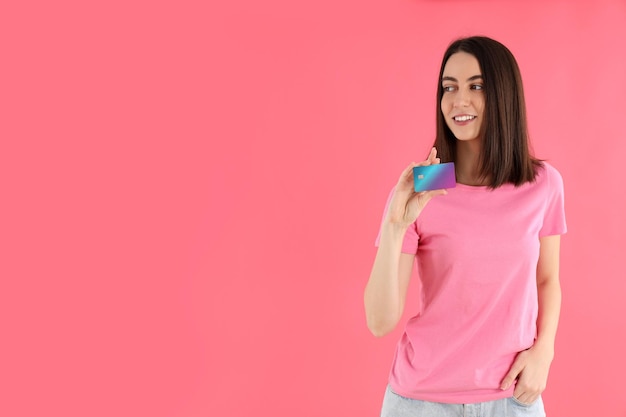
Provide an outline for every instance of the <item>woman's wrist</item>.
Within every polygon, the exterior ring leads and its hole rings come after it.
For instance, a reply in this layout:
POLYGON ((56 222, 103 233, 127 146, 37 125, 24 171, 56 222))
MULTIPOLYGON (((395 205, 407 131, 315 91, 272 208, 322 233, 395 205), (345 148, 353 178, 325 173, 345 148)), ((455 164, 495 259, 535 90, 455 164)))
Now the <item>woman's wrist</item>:
POLYGON ((540 351, 543 355, 551 360, 553 359, 554 355, 554 344, 547 340, 543 339, 537 339, 534 344, 533 346, 533 350, 540 351))
POLYGON ((381 238, 385 238, 385 237, 393 239, 397 239, 401 240, 403 239, 409 224, 402 223, 389 221, 390 220, 385 220, 382 225, 381 232, 381 238))

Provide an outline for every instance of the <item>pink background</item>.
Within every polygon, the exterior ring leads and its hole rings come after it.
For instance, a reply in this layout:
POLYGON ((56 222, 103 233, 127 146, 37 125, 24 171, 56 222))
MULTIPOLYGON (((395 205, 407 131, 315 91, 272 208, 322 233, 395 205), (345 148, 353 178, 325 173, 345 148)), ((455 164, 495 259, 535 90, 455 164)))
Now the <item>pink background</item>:
MULTIPOLYGON (((484 34, 504 42, 517 57, 524 77, 532 138, 536 154, 554 164, 564 175, 569 232, 562 240, 562 282, 564 298, 556 355, 545 399, 548 416, 626 416, 623 389, 626 316, 624 260, 626 200, 622 170, 626 146, 623 123, 626 106, 626 2, 618 0, 572 1, 382 1, 240 1, 208 6, 206 1, 5 1, 0 8, 1 70, 0 157, 2 204, 0 269, 0 416, 377 416, 400 326, 392 335, 376 340, 366 329, 361 298, 375 252, 373 245, 386 195, 400 172, 411 160, 421 160, 432 143, 438 66, 447 44, 458 36, 484 34)), ((409 299, 406 315, 414 313, 416 303, 409 299)))

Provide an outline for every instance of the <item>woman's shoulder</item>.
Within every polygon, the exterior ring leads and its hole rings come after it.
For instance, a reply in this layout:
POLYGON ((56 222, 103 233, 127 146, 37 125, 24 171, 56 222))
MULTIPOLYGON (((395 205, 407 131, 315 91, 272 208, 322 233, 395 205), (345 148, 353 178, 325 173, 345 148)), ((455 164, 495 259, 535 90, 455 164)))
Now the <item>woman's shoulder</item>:
POLYGON ((537 168, 535 182, 539 184, 545 184, 546 187, 552 188, 563 189, 563 178, 561 174, 558 169, 551 164, 545 161, 541 161, 541 164, 537 168))
POLYGON ((537 168, 537 177, 545 178, 549 181, 556 180, 562 182, 562 176, 560 172, 553 165, 546 161, 541 161, 540 165, 537 168))

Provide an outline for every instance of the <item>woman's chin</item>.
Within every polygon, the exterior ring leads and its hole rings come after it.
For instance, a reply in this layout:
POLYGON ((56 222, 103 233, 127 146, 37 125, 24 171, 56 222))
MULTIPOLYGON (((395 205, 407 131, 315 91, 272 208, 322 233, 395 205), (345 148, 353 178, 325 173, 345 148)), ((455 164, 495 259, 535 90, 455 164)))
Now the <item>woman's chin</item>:
POLYGON ((468 142, 473 141, 478 139, 478 137, 477 136, 461 135, 459 136, 455 136, 458 141, 464 142, 468 142))

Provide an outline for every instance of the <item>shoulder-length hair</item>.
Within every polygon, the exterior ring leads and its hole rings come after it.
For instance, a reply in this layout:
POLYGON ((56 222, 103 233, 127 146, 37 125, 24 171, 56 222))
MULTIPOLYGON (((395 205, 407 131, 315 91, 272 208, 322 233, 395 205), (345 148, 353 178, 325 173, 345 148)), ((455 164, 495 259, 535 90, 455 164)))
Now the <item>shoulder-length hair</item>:
POLYGON ((446 124, 440 106, 443 94, 442 79, 444 68, 448 60, 456 52, 466 52, 476 57, 480 67, 484 84, 485 104, 481 130, 482 143, 479 164, 480 175, 483 180, 490 179, 489 187, 494 189, 506 183, 511 183, 517 186, 534 181, 536 174, 536 167, 541 165, 541 161, 533 157, 530 153, 525 104, 522 81, 518 65, 513 55, 504 45, 490 38, 479 36, 459 39, 450 44, 444 55, 440 70, 437 91, 437 114, 435 146, 442 162, 452 162, 456 160, 456 138, 446 124))

